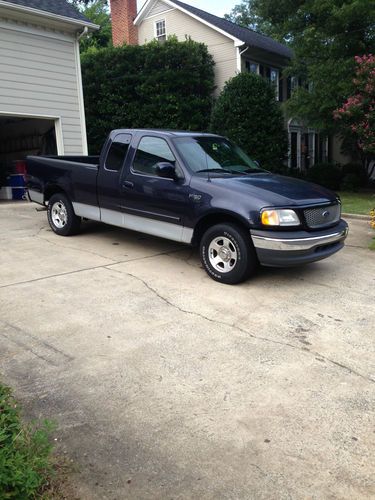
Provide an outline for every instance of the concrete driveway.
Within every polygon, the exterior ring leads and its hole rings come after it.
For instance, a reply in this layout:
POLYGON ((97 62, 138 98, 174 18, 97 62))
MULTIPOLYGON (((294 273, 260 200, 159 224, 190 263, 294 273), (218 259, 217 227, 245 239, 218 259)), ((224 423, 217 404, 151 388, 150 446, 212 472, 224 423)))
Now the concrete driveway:
POLYGON ((75 461, 80 472, 71 476, 76 495, 83 499, 197 499, 373 498, 375 494, 375 386, 374 345, 375 323, 375 253, 367 250, 369 229, 364 221, 352 221, 347 248, 329 260, 292 270, 262 270, 254 280, 232 287, 218 284, 206 276, 194 251, 176 244, 98 224, 86 224, 83 234, 69 238, 56 237, 48 228, 45 213, 28 204, 12 205, 0 205, 1 260, 0 265, 0 371, 5 382, 13 386, 29 417, 53 418, 58 424, 57 449, 75 461))

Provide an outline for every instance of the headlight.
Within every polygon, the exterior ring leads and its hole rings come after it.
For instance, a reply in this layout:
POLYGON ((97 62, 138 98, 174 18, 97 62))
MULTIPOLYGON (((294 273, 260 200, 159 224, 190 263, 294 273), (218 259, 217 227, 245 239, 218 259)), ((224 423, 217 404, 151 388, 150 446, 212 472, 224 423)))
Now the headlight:
POLYGON ((286 209, 275 209, 271 210, 263 210, 261 213, 261 221, 263 225, 270 226, 296 226, 300 225, 300 221, 298 216, 294 210, 286 209))

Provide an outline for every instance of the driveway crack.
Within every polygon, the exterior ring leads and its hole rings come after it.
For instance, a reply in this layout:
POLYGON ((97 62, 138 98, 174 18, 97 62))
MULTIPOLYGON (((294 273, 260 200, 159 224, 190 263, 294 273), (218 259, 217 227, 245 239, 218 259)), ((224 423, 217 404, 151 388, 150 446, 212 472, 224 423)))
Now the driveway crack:
POLYGON ((129 272, 113 269, 105 265, 104 268, 110 271, 114 271, 121 274, 125 274, 135 279, 140 282, 151 292, 168 305, 183 313, 198 317, 211 323, 232 328, 256 340, 272 344, 279 345, 308 354, 319 357, 325 361, 335 366, 361 378, 369 382, 375 383, 375 379, 372 378, 344 364, 334 360, 327 356, 307 347, 302 347, 286 342, 256 335, 235 324, 219 320, 213 319, 201 313, 182 308, 165 297, 154 288, 145 280, 129 272))

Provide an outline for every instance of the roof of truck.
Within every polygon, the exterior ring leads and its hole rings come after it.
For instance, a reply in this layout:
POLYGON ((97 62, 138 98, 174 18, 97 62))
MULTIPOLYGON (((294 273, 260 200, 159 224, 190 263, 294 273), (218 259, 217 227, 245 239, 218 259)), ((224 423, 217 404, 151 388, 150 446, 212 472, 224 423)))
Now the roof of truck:
POLYGON ((211 133, 200 132, 190 131, 175 130, 167 129, 117 129, 112 131, 112 135, 114 133, 154 133, 171 137, 198 136, 218 136, 217 134, 211 133))

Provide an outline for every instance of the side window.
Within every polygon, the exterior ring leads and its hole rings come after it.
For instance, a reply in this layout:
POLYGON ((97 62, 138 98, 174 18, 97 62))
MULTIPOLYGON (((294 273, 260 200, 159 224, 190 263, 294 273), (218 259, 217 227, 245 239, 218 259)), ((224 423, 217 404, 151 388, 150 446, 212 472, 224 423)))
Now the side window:
POLYGON ((129 147, 131 136, 127 134, 120 134, 116 136, 111 145, 108 152, 105 164, 105 169, 113 171, 119 171, 122 167, 129 147))
POLYGON ((156 167, 159 162, 168 162, 175 164, 176 160, 166 141, 163 139, 155 137, 143 137, 140 142, 133 161, 133 172, 149 175, 156 175, 156 167))

